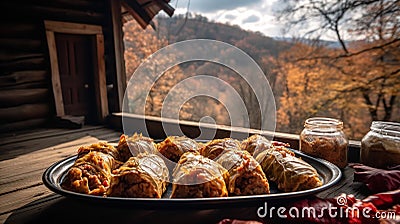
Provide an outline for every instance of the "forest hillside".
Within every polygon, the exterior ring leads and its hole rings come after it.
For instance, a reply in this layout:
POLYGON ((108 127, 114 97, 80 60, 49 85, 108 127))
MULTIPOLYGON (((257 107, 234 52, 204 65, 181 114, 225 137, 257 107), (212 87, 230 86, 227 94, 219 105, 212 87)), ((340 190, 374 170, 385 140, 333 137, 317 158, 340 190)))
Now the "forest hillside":
MULTIPOLYGON (((156 30, 149 27, 145 30, 141 29, 134 21, 127 22, 124 26, 125 58, 128 81, 137 67, 148 57, 159 49, 175 42, 193 39, 209 39, 222 41, 237 47, 245 52, 255 60, 264 73, 272 89, 275 99, 277 113, 276 130, 281 132, 300 133, 303 127, 304 120, 313 116, 325 116, 337 118, 344 121, 346 133, 353 139, 359 139, 368 131, 371 121, 376 118, 371 117, 371 109, 366 100, 361 88, 357 91, 358 86, 352 80, 363 80, 362 73, 353 72, 363 64, 373 66, 371 59, 362 55, 352 61, 336 60, 335 63, 328 62, 321 57, 316 57, 312 60, 302 60, 307 56, 318 54, 323 55, 336 55, 338 50, 331 42, 317 42, 310 40, 275 39, 258 32, 246 31, 237 26, 212 22, 199 15, 189 15, 187 18, 183 16, 175 16, 171 18, 158 17, 155 22, 156 30)), ((154 84, 148 95, 138 84, 129 89, 130 112, 134 113, 161 116, 162 109, 166 113, 162 116, 176 118, 175 114, 179 114, 180 119, 198 121, 207 116, 212 118, 217 124, 232 125, 232 114, 228 111, 224 102, 231 100, 229 90, 231 86, 240 96, 247 108, 250 128, 260 128, 261 109, 253 90, 240 75, 228 68, 214 63, 198 61, 184 63, 173 67, 166 71, 158 71, 155 67, 153 73, 164 73, 154 84), (179 100, 174 104, 163 105, 165 99, 172 89, 180 83, 184 83, 187 88, 175 88, 176 95, 185 96, 191 88, 202 89, 206 91, 214 92, 215 97, 198 96, 190 99, 179 100), (204 74, 215 77, 229 84, 229 88, 202 80, 188 78, 204 74), (146 104, 144 112, 134 105, 146 104)), ((385 117, 386 120, 400 120, 400 98, 388 99, 384 102, 391 103, 391 117, 385 117)), ((399 80, 394 78, 386 80, 392 85, 384 91, 398 91, 399 80)), ((350 48, 356 50, 366 44, 363 40, 349 44, 350 48)), ((375 102, 380 94, 374 94, 375 86, 371 86, 369 100, 375 102)), ((385 116, 385 107, 377 108, 377 116, 385 116)), ((245 124, 245 120, 238 120, 235 124, 245 124)), ((397 67, 384 67, 396 71, 397 67)), ((166 58, 163 60, 173 60, 173 58, 166 58)), ((142 82, 152 82, 152 80, 145 80, 142 82)), ((391 57, 399 57, 397 53, 391 57)), ((221 51, 221 56, 227 53, 221 51)))

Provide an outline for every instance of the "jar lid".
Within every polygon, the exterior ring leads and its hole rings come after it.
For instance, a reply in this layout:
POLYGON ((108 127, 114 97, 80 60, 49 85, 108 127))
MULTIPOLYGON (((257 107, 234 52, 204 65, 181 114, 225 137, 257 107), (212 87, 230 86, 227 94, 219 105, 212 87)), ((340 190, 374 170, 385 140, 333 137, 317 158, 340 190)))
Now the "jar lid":
POLYGON ((327 129, 343 129, 343 122, 337 119, 324 117, 315 117, 311 118, 308 118, 305 122, 304 127, 308 128, 327 129))
POLYGON ((385 135, 396 137, 399 137, 400 139, 400 123, 395 122, 377 121, 373 121, 371 125, 371 130, 380 134, 385 135))

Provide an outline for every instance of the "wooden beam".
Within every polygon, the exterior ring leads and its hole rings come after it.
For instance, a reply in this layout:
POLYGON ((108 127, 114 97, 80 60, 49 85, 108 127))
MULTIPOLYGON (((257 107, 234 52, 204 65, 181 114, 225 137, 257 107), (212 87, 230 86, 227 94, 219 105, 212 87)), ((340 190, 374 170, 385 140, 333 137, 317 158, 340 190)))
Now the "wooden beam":
POLYGON ((102 34, 102 28, 101 26, 85 24, 81 24, 65 22, 51 21, 45 21, 45 26, 47 31, 48 31, 73 34, 86 34, 90 35, 90 34, 94 35, 98 34, 102 34))
POLYGON ((0 52, 0 61, 9 62, 14 62, 28 59, 43 58, 44 58, 44 55, 41 53, 33 53, 21 52, 14 51, 10 52, 0 52))
POLYGON ((43 55, 33 55, 26 57, 18 58, 6 61, 1 61, 0 64, 0 75, 9 73, 10 72, 26 70, 42 70, 46 68, 46 64, 45 66, 46 61, 43 55))
POLYGON ((50 58, 51 70, 51 74, 52 86, 55 103, 56 115, 59 116, 64 116, 65 114, 64 105, 63 101, 61 85, 59 72, 58 59, 56 46, 54 32, 52 31, 46 31, 46 34, 49 52, 50 58))
POLYGON ((91 13, 97 12, 97 14, 102 12, 101 10, 105 7, 106 7, 103 1, 78 0, 70 1, 72 0, 58 0, 54 1, 36 1, 34 2, 35 6, 40 6, 48 8, 60 8, 60 4, 62 7, 65 11, 73 10, 71 11, 80 11, 93 12, 91 13))
POLYGON ((152 18, 147 14, 145 10, 144 11, 136 0, 123 0, 122 3, 127 10, 135 19, 144 30, 149 23, 150 23, 152 18))
POLYGON ((116 65, 117 84, 118 104, 119 110, 122 111, 123 100, 126 88, 126 76, 124 56, 124 51, 123 34, 122 25, 121 4, 121 0, 110 0, 111 4, 112 21, 114 38, 115 61, 116 65))
POLYGON ((25 71, 19 71, 8 74, 9 75, 0 76, 0 87, 11 86, 19 85, 19 84, 35 82, 40 81, 44 81, 47 79, 48 75, 47 71, 41 70, 29 70, 25 71))
POLYGON ((0 46, 4 51, 21 52, 32 52, 36 53, 37 52, 41 52, 42 41, 40 39, 26 38, 28 37, 20 38, 12 38, 2 37, 4 38, 0 38, 0 46))
POLYGON ((49 84, 50 80, 40 80, 42 81, 37 81, 25 83, 18 84, 11 86, 4 86, 0 88, 3 90, 22 89, 27 89, 42 88, 46 88, 50 89, 49 86, 49 84))
POLYGON ((34 89, 16 89, 4 90, 0 90, 0 108, 7 107, 11 107, 19 105, 32 103, 39 102, 45 102, 48 98, 48 89, 46 88, 38 88, 34 89))
MULTIPOLYGON (((2 22, 0 25, 0 30, 7 30, 7 32, 2 32, 1 34, 2 38, 11 38, 9 39, 18 38, 22 38, 39 39, 41 38, 40 33, 41 35, 41 32, 37 32, 41 27, 39 23, 33 23, 28 20, 25 22, 18 21, 12 20, 2 20, 2 22)), ((3 12, 5 12, 3 8, 3 12)))
POLYGON ((50 111, 49 106, 47 103, 43 103, 39 104, 26 104, 14 107, 2 108, 0 108, 0 124, 5 124, 16 121, 24 121, 24 120, 40 118, 47 119, 48 116, 50 111))
POLYGON ((106 78, 105 68, 104 51, 104 38, 102 34, 97 34, 96 36, 97 60, 97 69, 98 73, 97 77, 98 81, 97 80, 98 103, 100 114, 99 112, 100 120, 103 121, 105 117, 109 114, 108 107, 108 99, 107 95, 106 78))
POLYGON ((163 8, 163 12, 164 11, 171 17, 173 16, 175 9, 173 7, 163 0, 157 0, 155 1, 161 8, 162 10, 163 8))
POLYGON ((48 120, 48 118, 35 118, 37 119, 32 119, 20 121, 12 122, 8 122, 5 124, 0 124, 0 133, 9 132, 12 130, 27 130, 32 127, 36 127, 45 124, 48 120))

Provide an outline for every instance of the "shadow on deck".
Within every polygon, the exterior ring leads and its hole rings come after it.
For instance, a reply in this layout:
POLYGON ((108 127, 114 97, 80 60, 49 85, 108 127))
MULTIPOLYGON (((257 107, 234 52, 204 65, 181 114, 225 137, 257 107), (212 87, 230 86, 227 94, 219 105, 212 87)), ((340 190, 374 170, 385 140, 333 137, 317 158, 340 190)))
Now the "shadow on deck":
POLYGON ((80 129, 62 129, 58 128, 38 129, 28 130, 11 133, 4 133, 0 135, 0 161, 7 160, 26 154, 39 150, 54 147, 61 144, 73 141, 86 137, 92 137, 101 140, 112 142, 118 141, 121 132, 116 131, 102 126, 85 126, 80 129))

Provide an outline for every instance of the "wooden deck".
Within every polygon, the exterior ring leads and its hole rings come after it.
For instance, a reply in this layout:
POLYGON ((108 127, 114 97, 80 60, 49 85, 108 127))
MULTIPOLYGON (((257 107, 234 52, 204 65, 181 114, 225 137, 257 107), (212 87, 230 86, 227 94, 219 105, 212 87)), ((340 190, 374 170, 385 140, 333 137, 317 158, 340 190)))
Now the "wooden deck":
MULTIPOLYGON (((193 216, 200 217, 195 223, 211 223, 228 217, 233 218, 252 219, 256 218, 256 208, 244 205, 240 208, 230 209, 226 208, 218 210, 196 210, 188 211, 183 216, 182 211, 165 209, 145 210, 129 210, 112 206, 105 208, 98 205, 89 205, 66 198, 50 191, 43 185, 41 177, 45 169, 55 162, 75 154, 78 146, 94 143, 100 140, 112 142, 117 142, 121 132, 101 126, 85 126, 84 128, 71 130, 65 129, 41 129, 22 132, 16 134, 10 133, 0 134, 0 223, 53 223, 60 218, 64 219, 56 222, 62 223, 71 222, 78 216, 70 210, 89 210, 93 212, 108 213, 118 217, 113 223, 117 220, 127 221, 120 217, 129 212, 128 219, 152 223, 171 217, 179 215, 181 221, 175 219, 174 223, 184 223, 189 220, 193 221, 193 216)), ((319 197, 334 197, 342 193, 352 193, 358 198, 363 198, 368 194, 361 184, 353 183, 353 172, 352 168, 346 168, 342 179, 339 184, 326 191, 319 193, 319 197)), ((97 221, 104 224, 105 215, 100 215, 89 222, 97 221)))
POLYGON ((49 190, 43 185, 41 177, 45 169, 55 162, 62 159, 75 154, 78 146, 93 143, 102 140, 113 142, 118 141, 119 137, 121 133, 115 131, 101 126, 87 126, 83 128, 71 130, 65 129, 42 129, 12 134, 7 133, 0 136, 0 213, 0 222, 2 223, 15 211, 25 205, 34 201, 56 195, 49 190))

